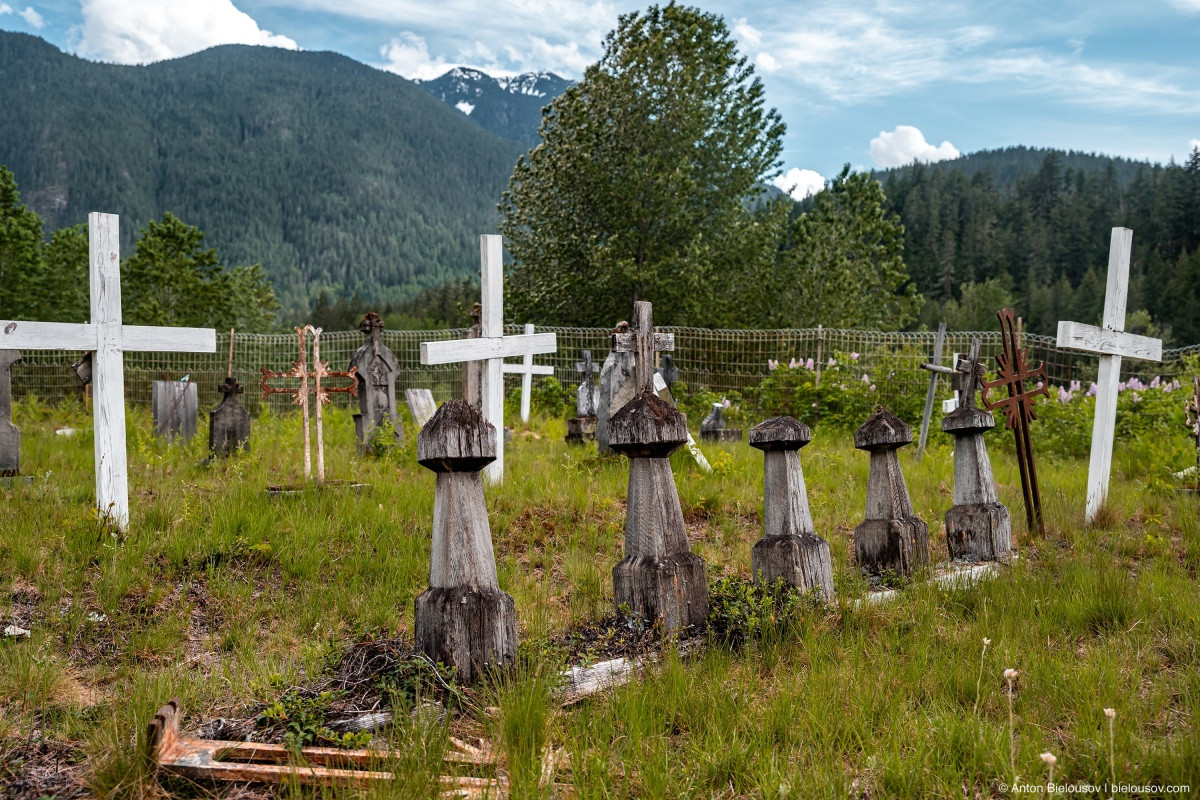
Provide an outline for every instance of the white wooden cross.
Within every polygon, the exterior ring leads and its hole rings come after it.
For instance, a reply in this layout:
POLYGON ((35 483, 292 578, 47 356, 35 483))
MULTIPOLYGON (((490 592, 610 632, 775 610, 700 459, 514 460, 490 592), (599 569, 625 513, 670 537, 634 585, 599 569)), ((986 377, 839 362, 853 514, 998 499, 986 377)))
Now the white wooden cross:
MULTIPOLYGON (((555 369, 549 365, 533 365, 533 359, 534 352, 525 352, 523 363, 519 364, 504 363, 501 370, 505 374, 522 374, 521 404, 520 409, 522 422, 527 424, 530 414, 530 404, 532 384, 532 378, 533 374, 546 375, 553 375, 555 369)), ((533 335, 536 327, 531 323, 526 323, 524 327, 524 335, 533 335)))
POLYGON ((556 352, 556 333, 503 336, 502 237, 498 235, 482 235, 480 239, 482 312, 480 324, 482 336, 475 338, 421 343, 421 364, 431 365, 480 360, 485 361, 482 376, 483 417, 496 428, 496 460, 483 469, 485 479, 494 484, 503 480, 504 425, 503 420, 503 358, 556 352))
POLYGON ((1118 227, 1112 229, 1105 301, 1102 327, 1066 321, 1059 321, 1057 341, 1058 347, 1100 354, 1095 413, 1090 457, 1085 518, 1088 523, 1092 522, 1106 497, 1110 475, 1121 361, 1122 357, 1161 362, 1162 340, 1124 333, 1130 257, 1133 231, 1118 227))
POLYGON ((82 324, 33 322, 0 320, 0 349, 81 350, 94 351, 91 366, 93 379, 94 449, 97 509, 109 524, 120 530, 127 529, 129 516, 123 364, 123 351, 196 352, 216 352, 215 329, 123 325, 121 318, 119 235, 119 216, 92 212, 89 216, 89 271, 91 322, 82 324))

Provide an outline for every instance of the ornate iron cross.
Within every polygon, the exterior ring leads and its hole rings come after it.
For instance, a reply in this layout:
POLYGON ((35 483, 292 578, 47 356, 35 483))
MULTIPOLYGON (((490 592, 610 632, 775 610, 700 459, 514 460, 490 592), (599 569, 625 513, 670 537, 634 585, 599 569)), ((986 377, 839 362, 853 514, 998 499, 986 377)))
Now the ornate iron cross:
POLYGON ((1038 395, 1048 396, 1048 385, 1044 364, 1032 369, 1027 364, 1024 351, 1019 345, 1014 312, 1006 308, 998 313, 1004 339, 1004 351, 997 356, 998 376, 996 380, 983 382, 982 403, 987 410, 1003 409, 1007 428, 1014 431, 1028 525, 1031 530, 1036 526, 1043 537, 1045 532, 1033 451, 1028 424, 1036 418, 1033 402, 1038 395), (995 401, 989 400, 989 392, 1002 386, 1007 387, 1009 396, 995 401), (1026 390, 1025 380, 1039 381, 1034 389, 1026 390))
POLYGON ((353 366, 347 371, 328 371, 328 363, 320 360, 319 341, 322 329, 309 325, 295 328, 299 338, 299 360, 292 362, 291 369, 284 372, 273 372, 264 367, 259 367, 262 374, 260 381, 264 401, 271 394, 293 394, 295 404, 301 406, 304 444, 305 480, 311 479, 311 467, 308 396, 313 393, 316 399, 315 407, 316 427, 318 484, 325 481, 322 418, 322 406, 329 404, 331 393, 346 393, 352 396, 357 396, 357 370, 353 366), (268 379, 291 378, 300 380, 298 387, 275 387, 268 385, 268 379), (322 387, 322 378, 350 378, 349 385, 337 387, 322 387), (307 363, 307 336, 310 331, 313 338, 313 368, 309 369, 307 363), (311 388, 308 381, 311 377, 313 381, 311 388))

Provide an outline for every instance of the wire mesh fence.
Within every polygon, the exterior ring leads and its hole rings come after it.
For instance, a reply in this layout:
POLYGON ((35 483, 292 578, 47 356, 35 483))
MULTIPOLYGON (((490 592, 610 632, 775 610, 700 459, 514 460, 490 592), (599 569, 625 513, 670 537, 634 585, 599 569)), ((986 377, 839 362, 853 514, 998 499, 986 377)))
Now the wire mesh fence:
MULTIPOLYGON (((891 332, 817 328, 773 330, 719 330, 665 326, 659 330, 675 334, 674 362, 689 389, 706 389, 719 394, 734 391, 746 394, 770 374, 771 364, 803 364, 818 371, 832 359, 851 360, 877 385, 880 402, 889 403, 897 394, 912 392, 926 383, 929 375, 918 367, 933 358, 935 332, 891 332)), ((296 334, 234 334, 231 360, 230 333, 218 333, 215 354, 126 352, 124 359, 126 397, 130 403, 149 404, 152 381, 187 378, 197 384, 201 406, 219 401, 217 389, 231 362, 233 375, 246 387, 242 403, 255 412, 267 403, 274 411, 285 410, 292 402, 287 395, 274 395, 264 402, 258 387, 261 366, 274 371, 286 370, 300 353, 296 334)), ((423 366, 420 362, 420 343, 464 337, 466 329, 384 330, 381 339, 394 352, 399 363, 398 389, 429 388, 439 402, 462 393, 460 365, 423 366)), ((27 351, 11 371, 14 397, 33 396, 50 403, 81 395, 82 388, 70 366, 81 354, 62 351, 27 351)), ((609 351, 610 330, 601 328, 544 327, 537 331, 557 333, 558 352, 534 358, 536 363, 553 365, 555 377, 565 385, 573 385, 581 378, 575 366, 585 348, 600 362, 609 351)), ((1053 337, 1025 334, 1023 340, 1031 366, 1044 362, 1050 382, 1058 386, 1079 380, 1085 388, 1097 375, 1097 358, 1058 348, 1053 337)), ((1200 359, 1200 345, 1164 351, 1162 363, 1123 360, 1122 376, 1147 380, 1157 375, 1167 381, 1195 371, 1200 359)), ((335 331, 321 335, 321 357, 335 370, 346 369, 365 336, 357 331, 335 331)), ((966 353, 972 336, 981 338, 981 353, 994 371, 994 356, 1003 350, 1000 332, 957 332, 946 333, 942 362, 949 366, 953 353, 966 353)), ((520 375, 506 375, 508 390, 520 385, 520 375)), ((344 395, 334 395, 333 403, 350 404, 356 401, 344 395)), ((523 333, 522 325, 507 325, 506 334, 523 333)))

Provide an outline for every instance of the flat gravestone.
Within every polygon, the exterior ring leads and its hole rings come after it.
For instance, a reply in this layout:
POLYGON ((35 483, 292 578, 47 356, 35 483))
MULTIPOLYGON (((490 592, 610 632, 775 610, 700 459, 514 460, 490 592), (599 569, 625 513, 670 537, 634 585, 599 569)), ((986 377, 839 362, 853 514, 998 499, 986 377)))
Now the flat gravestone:
POLYGON ((169 442, 180 436, 186 444, 196 434, 198 414, 198 401, 196 385, 189 381, 154 381, 152 385, 152 411, 155 433, 169 442))
POLYGON ((396 444, 403 443, 403 422, 398 412, 395 387, 399 363, 393 352, 379 340, 384 325, 376 312, 368 312, 358 327, 368 340, 356 351, 350 362, 350 366, 356 373, 360 413, 354 415, 356 433, 360 453, 368 449, 375 431, 385 420, 389 420, 393 428, 396 444))
POLYGON ((209 448, 212 455, 220 457, 227 457, 248 449, 251 422, 249 412, 239 402, 237 395, 243 393, 244 389, 231 375, 217 389, 224 396, 218 406, 210 411, 209 448))
POLYGON ((410 389, 405 390, 406 399, 415 425, 419 431, 433 417, 437 410, 437 406, 430 389, 410 389))
POLYGON ((912 430, 907 424, 881 406, 854 434, 854 447, 870 452, 870 459, 866 506, 866 519, 854 530, 855 559, 863 572, 875 575, 890 573, 909 576, 916 565, 930 563, 928 525, 915 515, 896 452, 898 448, 912 443, 912 430))
POLYGON ((0 477, 13 477, 19 475, 20 461, 20 433, 12 418, 11 367, 22 359, 19 350, 0 350, 0 477))

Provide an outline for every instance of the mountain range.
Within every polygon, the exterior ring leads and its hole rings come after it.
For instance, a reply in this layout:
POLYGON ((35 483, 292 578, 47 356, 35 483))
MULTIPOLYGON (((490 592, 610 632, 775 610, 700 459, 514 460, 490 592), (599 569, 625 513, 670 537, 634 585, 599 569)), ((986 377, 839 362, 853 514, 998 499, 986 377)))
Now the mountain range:
POLYGON ((416 83, 439 100, 454 107, 483 128, 499 136, 532 148, 540 141, 539 130, 542 108, 570 86, 572 82, 555 74, 546 72, 521 74, 515 77, 496 78, 478 70, 464 67, 457 67, 432 80, 416 83))

